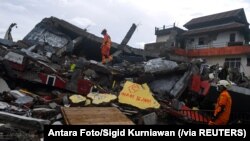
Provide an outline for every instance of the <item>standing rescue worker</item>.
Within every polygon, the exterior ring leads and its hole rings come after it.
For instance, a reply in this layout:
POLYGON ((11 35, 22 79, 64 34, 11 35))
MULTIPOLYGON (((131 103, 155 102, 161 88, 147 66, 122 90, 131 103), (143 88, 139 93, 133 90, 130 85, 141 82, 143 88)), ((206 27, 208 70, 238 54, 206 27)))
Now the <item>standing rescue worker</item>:
POLYGON ((230 117, 232 101, 231 97, 228 91, 226 90, 231 86, 230 82, 229 82, 225 80, 220 80, 217 84, 218 92, 219 90, 220 94, 217 100, 216 106, 215 107, 214 114, 211 120, 210 122, 209 120, 209 125, 226 125, 228 122, 230 117))
POLYGON ((106 63, 106 59, 108 59, 108 61, 112 61, 112 56, 110 56, 110 55, 111 39, 109 35, 107 34, 107 30, 105 29, 103 30, 102 30, 101 34, 104 36, 103 41, 101 47, 102 60, 102 64, 105 64, 106 63))
POLYGON ((228 64, 224 63, 224 65, 222 69, 219 73, 218 76, 220 79, 221 80, 228 80, 229 71, 229 67, 228 64))

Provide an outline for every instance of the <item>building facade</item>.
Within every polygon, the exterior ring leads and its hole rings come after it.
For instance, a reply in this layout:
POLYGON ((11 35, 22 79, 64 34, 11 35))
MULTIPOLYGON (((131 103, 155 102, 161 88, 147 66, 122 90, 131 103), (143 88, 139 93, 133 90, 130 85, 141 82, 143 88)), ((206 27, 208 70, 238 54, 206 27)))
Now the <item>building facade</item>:
POLYGON ((183 55, 192 58, 202 58, 206 60, 209 65, 219 64, 222 67, 224 63, 228 64, 231 69, 237 69, 241 72, 243 72, 248 76, 250 76, 250 61, 249 30, 249 25, 246 18, 245 14, 244 9, 238 9, 211 15, 201 17, 192 19, 183 26, 189 30, 182 34, 185 44, 185 49, 175 48, 175 53, 179 55, 183 55))
POLYGON ((144 49, 147 51, 157 52, 159 53, 168 52, 173 48, 177 47, 181 47, 184 46, 184 39, 183 41, 180 35, 186 31, 174 25, 172 26, 165 26, 165 25, 161 28, 155 28, 156 42, 152 43, 145 44, 144 49))

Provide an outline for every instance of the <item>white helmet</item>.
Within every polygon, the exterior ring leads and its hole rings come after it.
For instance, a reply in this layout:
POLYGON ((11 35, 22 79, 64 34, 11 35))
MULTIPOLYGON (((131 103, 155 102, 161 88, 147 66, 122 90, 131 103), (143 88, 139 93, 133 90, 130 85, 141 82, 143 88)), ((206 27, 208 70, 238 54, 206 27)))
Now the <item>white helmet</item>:
POLYGON ((228 89, 229 88, 231 87, 231 83, 229 81, 225 80, 220 80, 219 82, 218 80, 217 86, 223 86, 228 89))
POLYGON ((215 78, 214 74, 213 73, 209 73, 209 79, 212 80, 215 78))

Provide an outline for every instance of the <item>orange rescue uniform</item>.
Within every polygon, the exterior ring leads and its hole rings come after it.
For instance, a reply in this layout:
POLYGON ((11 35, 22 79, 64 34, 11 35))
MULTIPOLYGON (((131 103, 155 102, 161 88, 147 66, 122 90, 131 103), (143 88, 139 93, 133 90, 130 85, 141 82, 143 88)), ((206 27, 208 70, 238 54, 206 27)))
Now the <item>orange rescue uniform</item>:
POLYGON ((106 62, 106 58, 108 58, 110 62, 112 58, 110 55, 111 40, 110 36, 107 34, 105 34, 103 39, 101 51, 102 57, 102 63, 105 64, 106 62))
POLYGON ((228 92, 229 91, 225 90, 223 91, 222 91, 219 97, 218 97, 214 113, 214 116, 218 118, 214 121, 215 126, 216 125, 226 125, 228 122, 230 117, 232 101, 231 97, 228 92), (224 109, 221 108, 224 107, 224 109))

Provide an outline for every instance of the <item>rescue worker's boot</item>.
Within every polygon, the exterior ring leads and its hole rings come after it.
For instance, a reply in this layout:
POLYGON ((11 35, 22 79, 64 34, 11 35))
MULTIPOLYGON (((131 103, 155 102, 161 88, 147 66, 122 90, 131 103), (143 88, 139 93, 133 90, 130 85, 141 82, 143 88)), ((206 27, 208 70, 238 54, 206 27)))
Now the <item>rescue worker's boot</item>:
POLYGON ((102 64, 105 64, 106 63, 106 59, 105 56, 102 56, 102 64))
POLYGON ((114 64, 112 62, 113 58, 112 55, 111 57, 110 55, 107 59, 107 61, 106 65, 110 66, 114 64))
POLYGON ((110 62, 114 59, 113 58, 112 56, 109 56, 108 60, 109 58, 109 62, 110 62))

